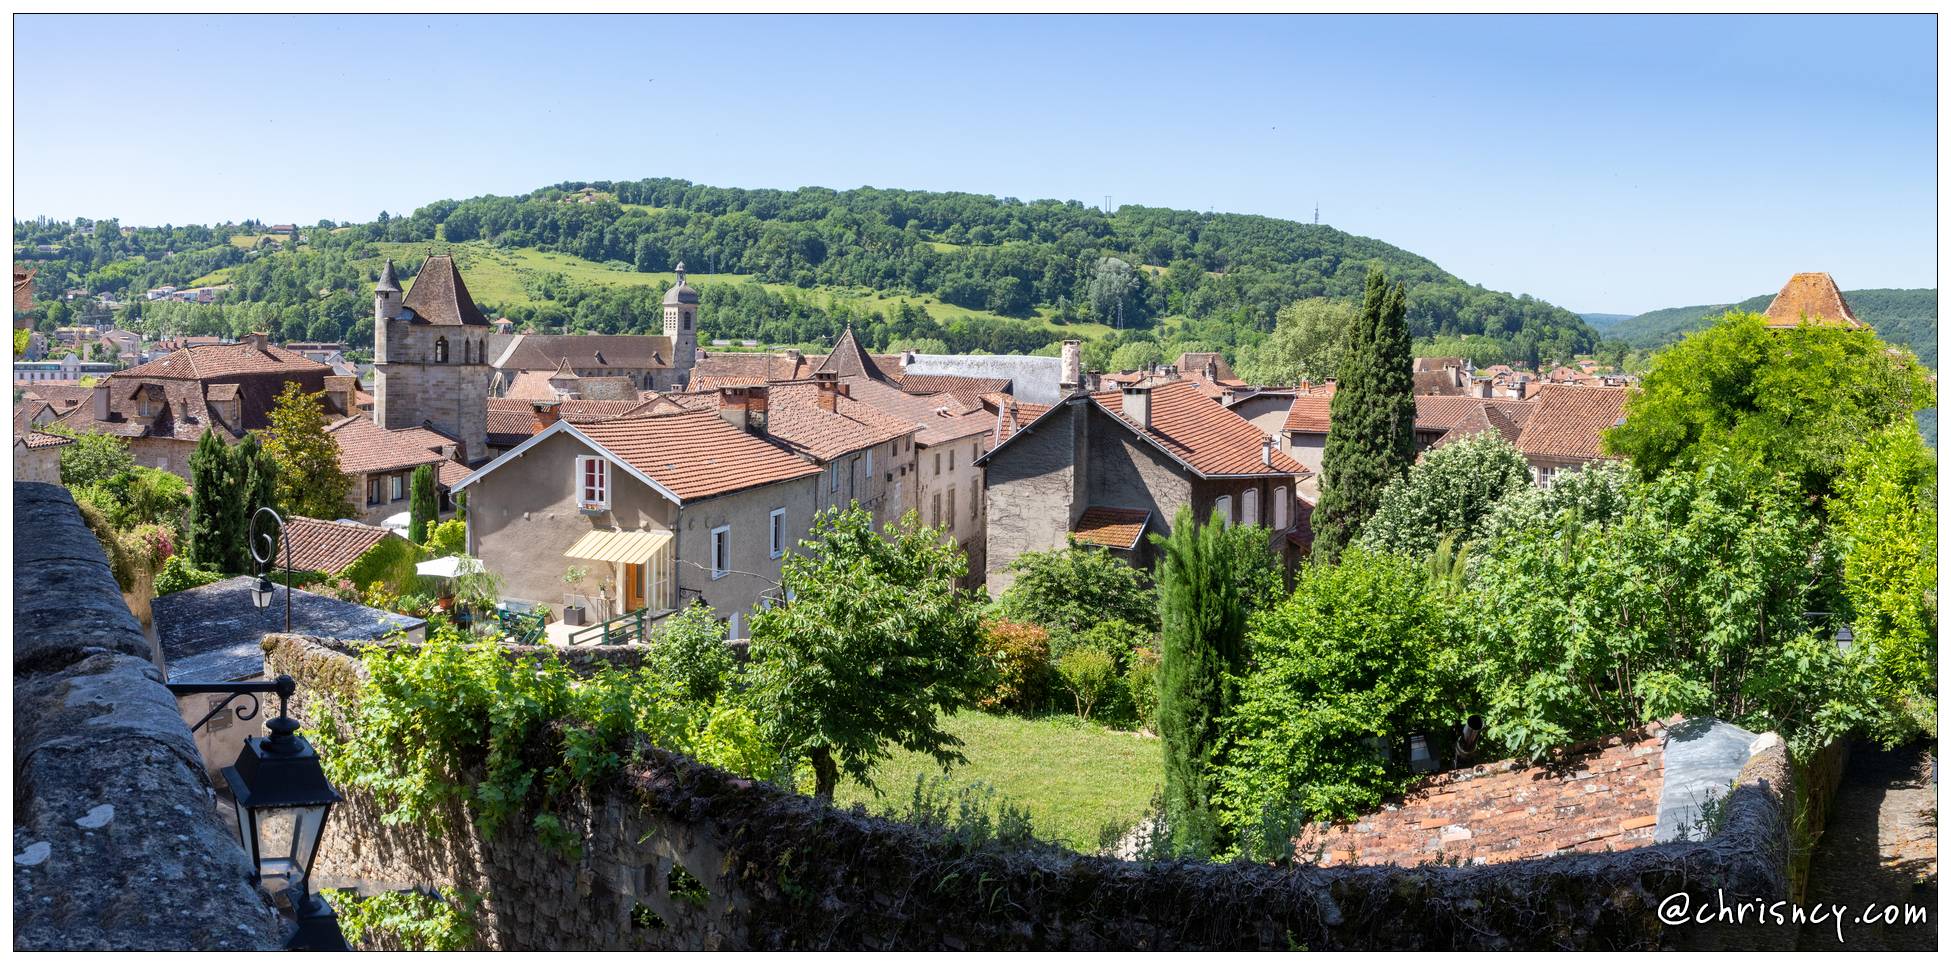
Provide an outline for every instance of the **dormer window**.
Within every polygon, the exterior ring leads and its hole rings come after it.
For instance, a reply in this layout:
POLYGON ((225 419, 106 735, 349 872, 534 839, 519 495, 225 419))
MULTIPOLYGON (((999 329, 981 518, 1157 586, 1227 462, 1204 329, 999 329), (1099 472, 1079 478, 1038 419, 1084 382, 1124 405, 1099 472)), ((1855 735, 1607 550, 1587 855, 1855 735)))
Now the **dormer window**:
POLYGON ((448 356, 449 352, 447 339, 443 336, 435 340, 434 347, 434 356, 433 361, 437 363, 444 363, 448 361, 448 356))

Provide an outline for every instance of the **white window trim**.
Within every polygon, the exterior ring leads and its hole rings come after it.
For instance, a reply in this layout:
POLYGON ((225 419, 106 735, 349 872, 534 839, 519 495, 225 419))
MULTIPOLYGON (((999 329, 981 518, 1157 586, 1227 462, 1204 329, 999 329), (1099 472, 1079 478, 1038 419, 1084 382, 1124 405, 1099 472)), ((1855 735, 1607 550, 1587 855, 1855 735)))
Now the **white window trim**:
POLYGON ((710 529, 709 551, 711 556, 711 579, 718 580, 729 574, 729 556, 730 552, 729 537, 730 524, 726 524, 710 529), (719 534, 724 534, 724 548, 721 553, 719 538, 719 534))
POLYGON ((786 511, 782 506, 771 511, 769 519, 770 558, 777 559, 784 555, 785 549, 785 527, 784 518, 786 511))
POLYGON ((870 480, 874 474, 874 451, 871 447, 866 451, 865 458, 865 471, 870 480))
POLYGON ((1259 525, 1259 497, 1257 488, 1247 489, 1242 495, 1241 512, 1241 522, 1247 525, 1259 525))
POLYGON ((1275 488, 1273 496, 1272 518, 1274 529, 1278 532, 1285 532, 1289 527, 1290 518, 1288 489, 1284 486, 1275 488))
POLYGON ((1220 511, 1224 524, 1230 526, 1234 521, 1232 499, 1230 495, 1221 495, 1215 499, 1214 508, 1220 511))
POLYGON ((585 510, 608 510, 611 506, 611 476, 608 460, 600 456, 577 456, 575 464, 575 480, 574 487, 579 507, 585 510), (589 467, 593 463, 598 466, 598 484, 596 489, 599 498, 591 499, 586 481, 589 474, 589 467))

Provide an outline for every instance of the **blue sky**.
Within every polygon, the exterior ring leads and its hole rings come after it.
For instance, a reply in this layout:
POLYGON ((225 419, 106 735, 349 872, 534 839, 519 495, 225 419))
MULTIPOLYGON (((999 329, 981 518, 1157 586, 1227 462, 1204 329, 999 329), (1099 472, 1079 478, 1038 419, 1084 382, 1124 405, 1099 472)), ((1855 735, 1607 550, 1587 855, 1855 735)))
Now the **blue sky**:
POLYGON ((665 176, 736 187, 897 187, 1245 212, 1322 222, 1419 252, 1472 283, 1535 295, 1579 311, 1627 313, 1769 293, 1796 270, 1830 270, 1845 288, 1934 286, 1936 266, 1936 20, 1930 16, 1802 17, 836 17, 190 16, 16 16, 15 216, 120 217, 124 223, 361 220, 446 197, 518 193, 563 180, 665 176))

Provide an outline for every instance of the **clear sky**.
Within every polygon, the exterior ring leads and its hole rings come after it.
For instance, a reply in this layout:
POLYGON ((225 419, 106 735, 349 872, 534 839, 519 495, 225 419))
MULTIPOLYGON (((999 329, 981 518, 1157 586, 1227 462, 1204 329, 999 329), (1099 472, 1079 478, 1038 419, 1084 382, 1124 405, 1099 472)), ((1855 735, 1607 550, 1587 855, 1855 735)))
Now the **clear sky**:
POLYGON ((1577 311, 1629 313, 1771 293, 1795 270, 1829 270, 1845 288, 1935 286, 1936 19, 1932 17, 1099 16, 1095 17, 203 16, 16 16, 15 217, 119 217, 124 223, 364 220, 446 198, 520 193, 559 181, 667 176, 734 187, 901 187, 1254 213, 1322 222, 1416 251, 1470 282, 1538 296, 1577 311))

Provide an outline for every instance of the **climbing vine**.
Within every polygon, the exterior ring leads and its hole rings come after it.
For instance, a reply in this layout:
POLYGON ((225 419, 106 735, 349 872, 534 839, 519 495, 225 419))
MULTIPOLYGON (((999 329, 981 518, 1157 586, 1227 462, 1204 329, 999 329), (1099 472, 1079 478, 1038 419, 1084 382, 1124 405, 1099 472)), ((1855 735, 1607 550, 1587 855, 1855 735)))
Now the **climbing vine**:
POLYGON ((489 835, 531 810, 530 830, 560 852, 575 853, 581 840, 561 812, 578 790, 613 777, 643 741, 737 773, 772 778, 779 760, 761 744, 757 722, 728 687, 709 703, 684 698, 673 683, 647 669, 605 669, 580 677, 553 654, 516 654, 442 628, 423 646, 370 646, 359 655, 368 674, 353 700, 334 706, 324 700, 314 711, 320 725, 311 732, 328 776, 337 785, 370 792, 382 809, 381 821, 441 830, 449 803, 468 803, 489 835))
POLYGON ((441 888, 437 895, 418 891, 389 892, 363 897, 349 891, 327 888, 323 893, 336 911, 341 929, 348 943, 356 947, 362 943, 382 944, 412 951, 460 951, 472 947, 477 934, 476 921, 482 896, 469 892, 441 888))

